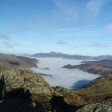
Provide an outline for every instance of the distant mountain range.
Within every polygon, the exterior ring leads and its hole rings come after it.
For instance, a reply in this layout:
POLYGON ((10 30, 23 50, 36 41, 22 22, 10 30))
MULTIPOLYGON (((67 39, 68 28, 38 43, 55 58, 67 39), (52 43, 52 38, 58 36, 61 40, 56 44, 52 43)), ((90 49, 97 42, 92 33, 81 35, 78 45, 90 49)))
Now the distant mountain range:
POLYGON ((94 56, 88 56, 78 55, 74 55, 59 53, 55 52, 52 52, 48 53, 37 53, 31 56, 34 57, 38 57, 43 58, 48 57, 61 58, 70 59, 83 60, 91 60, 91 59, 95 60, 99 60, 108 59, 112 60, 112 55, 108 55, 94 56))

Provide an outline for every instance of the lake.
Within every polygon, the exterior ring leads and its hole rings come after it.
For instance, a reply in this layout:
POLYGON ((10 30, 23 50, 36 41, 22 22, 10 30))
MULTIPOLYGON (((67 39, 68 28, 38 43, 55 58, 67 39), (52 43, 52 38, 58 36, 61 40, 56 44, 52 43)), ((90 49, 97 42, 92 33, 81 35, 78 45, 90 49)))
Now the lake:
POLYGON ((76 89, 82 87, 86 85, 91 81, 97 78, 98 77, 100 76, 84 72, 78 69, 71 69, 61 68, 65 65, 69 64, 74 65, 78 65, 82 63, 80 62, 84 60, 74 60, 70 59, 56 58, 36 58, 39 60, 38 67, 36 68, 32 68, 32 69, 34 72, 46 74, 50 75, 52 76, 43 76, 46 81, 52 86, 60 86, 65 87, 69 89, 73 88, 76 89))

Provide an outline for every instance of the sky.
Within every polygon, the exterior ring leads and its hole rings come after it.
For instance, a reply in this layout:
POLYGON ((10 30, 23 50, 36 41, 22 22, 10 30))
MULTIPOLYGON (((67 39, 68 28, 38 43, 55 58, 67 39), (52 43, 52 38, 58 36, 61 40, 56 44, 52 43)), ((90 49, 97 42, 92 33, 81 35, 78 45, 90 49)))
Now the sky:
POLYGON ((99 55, 112 55, 112 4, 112 0, 0 0, 0 52, 3 53, 26 54, 31 54, 41 52, 52 52, 50 51, 60 52, 68 54, 90 55, 94 56, 99 55))

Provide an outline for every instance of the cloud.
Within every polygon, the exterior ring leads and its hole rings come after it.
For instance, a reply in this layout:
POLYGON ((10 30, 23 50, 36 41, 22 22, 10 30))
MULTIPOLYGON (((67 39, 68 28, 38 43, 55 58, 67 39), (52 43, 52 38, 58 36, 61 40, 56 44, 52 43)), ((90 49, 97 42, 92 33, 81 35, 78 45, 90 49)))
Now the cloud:
POLYGON ((57 18, 62 18, 67 19, 71 21, 73 21, 77 19, 78 15, 77 8, 75 4, 73 3, 75 2, 71 2, 67 0, 52 0, 55 5, 57 8, 55 12, 56 12, 58 13, 54 13, 57 18))
POLYGON ((10 38, 8 35, 1 33, 0 34, 0 39, 9 40, 10 38))
POLYGON ((88 0, 88 3, 87 1, 86 5, 84 9, 85 10, 85 14, 84 17, 85 15, 83 22, 86 24, 90 24, 96 22, 98 19, 98 17, 101 12, 105 7, 107 4, 107 2, 108 4, 110 0, 88 0))
POLYGON ((2 48, 3 47, 4 47, 8 49, 12 49, 16 47, 21 45, 22 44, 17 42, 13 43, 12 44, 11 39, 9 35, 2 33, 0 33, 1 44, 0 42, 2 48))
MULTIPOLYGON (((35 17, 37 18, 32 18, 32 20, 28 23, 26 23, 20 31, 24 32, 36 29, 36 30, 40 30, 40 29, 44 30, 48 30, 57 29, 59 28, 66 31, 67 28, 72 26, 73 27, 75 28, 76 27, 79 25, 82 27, 83 26, 89 25, 94 23, 97 19, 100 20, 96 17, 98 17, 101 11, 108 2, 112 0, 86 0, 83 2, 76 0, 51 0, 52 2, 52 7, 50 7, 49 11, 42 15, 35 17)), ((70 30, 72 29, 67 29, 70 30)))
POLYGON ((66 45, 67 43, 67 42, 60 40, 55 43, 58 45, 66 45))
POLYGON ((6 34, 2 33, 0 33, 0 39, 3 39, 0 41, 2 41, 1 45, 2 44, 1 46, 3 46, 7 48, 11 48, 9 49, 13 48, 13 47, 10 42, 10 36, 6 34))
POLYGON ((72 23, 77 19, 78 15, 78 14, 76 6, 72 0, 72 2, 67 0, 51 0, 53 4, 54 5, 56 5, 51 9, 50 10, 52 11, 45 13, 47 14, 41 15, 37 18, 32 19, 31 22, 30 22, 23 26, 24 27, 19 30, 22 32, 24 32, 29 31, 33 29, 33 30, 35 29, 37 29, 41 30, 39 29, 45 30, 43 29, 47 30, 45 29, 50 30, 52 30, 52 28, 56 28, 61 25, 61 24, 66 22, 66 23, 70 22, 68 23, 72 22, 72 23), (46 15, 50 15, 50 19, 48 16, 46 15))
POLYGON ((24 25, 22 29, 19 30, 22 32, 24 32, 29 31, 36 28, 40 28, 42 23, 42 19, 38 18, 39 19, 36 18, 35 20, 31 20, 33 21, 29 23, 25 25, 24 25))
POLYGON ((4 44, 6 48, 12 49, 14 46, 7 41, 6 41, 2 44, 4 44))
POLYGON ((2 43, 5 48, 9 49, 13 49, 21 46, 26 46, 23 44, 18 42, 12 43, 8 41, 5 41, 2 43))
POLYGON ((108 31, 112 31, 112 24, 108 24, 106 27, 106 28, 108 31))
POLYGON ((87 4, 87 8, 92 11, 96 13, 98 13, 105 3, 106 0, 90 0, 87 4))
POLYGON ((89 1, 86 6, 89 11, 93 13, 92 14, 98 15, 101 10, 110 0, 89 0, 89 1))
POLYGON ((110 45, 106 44, 97 43, 93 43, 93 44, 87 46, 87 47, 98 48, 105 48, 112 47, 110 45))

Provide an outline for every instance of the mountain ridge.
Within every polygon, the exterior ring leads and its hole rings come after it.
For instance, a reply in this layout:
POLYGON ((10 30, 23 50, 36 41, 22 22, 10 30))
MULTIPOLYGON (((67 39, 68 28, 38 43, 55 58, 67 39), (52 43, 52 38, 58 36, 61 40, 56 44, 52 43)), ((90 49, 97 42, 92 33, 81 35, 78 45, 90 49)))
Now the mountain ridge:
POLYGON ((112 60, 104 59, 105 60, 91 61, 81 61, 83 62, 79 65, 70 65, 70 64, 63 66, 63 68, 70 69, 76 69, 77 68, 83 71, 90 73, 101 75, 105 75, 112 74, 112 60))
POLYGON ((38 57, 43 58, 49 57, 60 58, 70 59, 83 60, 97 60, 110 59, 112 60, 112 55, 107 55, 93 56, 79 55, 63 54, 65 53, 55 52, 51 52, 47 53, 37 53, 30 56, 34 57, 38 57))

